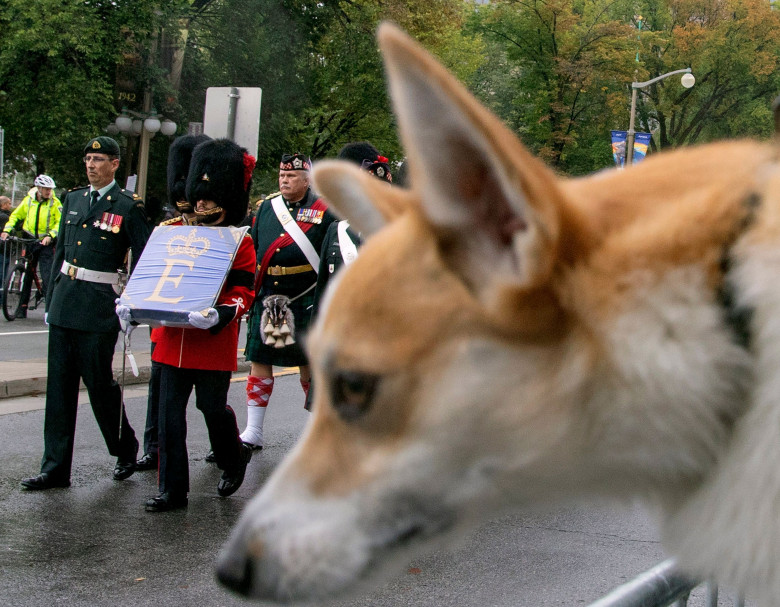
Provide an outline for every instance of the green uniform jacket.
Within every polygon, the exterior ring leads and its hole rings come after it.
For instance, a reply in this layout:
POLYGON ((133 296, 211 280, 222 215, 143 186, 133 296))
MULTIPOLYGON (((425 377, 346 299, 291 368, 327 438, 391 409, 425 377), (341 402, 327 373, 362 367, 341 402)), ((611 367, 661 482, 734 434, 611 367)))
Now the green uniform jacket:
MULTIPOLYGON (((257 255, 257 263, 259 264, 271 244, 285 232, 272 207, 271 199, 277 195, 272 195, 264 200, 258 209, 251 232, 257 255)), ((277 276, 267 275, 260 277, 263 295, 280 294, 295 297, 314 284, 318 278, 315 270, 298 274, 277 276)), ((308 259, 295 243, 276 251, 270 262, 270 266, 296 266, 308 264, 308 259)), ((319 252, 328 227, 337 218, 327 209, 321 218, 321 222, 313 225, 306 233, 306 237, 310 240, 317 252, 319 252)), ((287 206, 292 216, 297 219, 299 209, 308 209, 320 198, 310 188, 300 206, 287 206)), ((256 305, 262 305, 261 301, 256 298, 256 305)))
POLYGON ((74 189, 64 197, 59 235, 55 249, 52 273, 47 296, 47 311, 50 324, 72 329, 94 332, 119 332, 119 323, 115 311, 115 300, 118 296, 112 285, 72 279, 61 272, 63 261, 94 271, 115 272, 124 266, 127 250, 131 248, 133 268, 139 258, 151 233, 151 228, 141 199, 115 184, 90 210, 89 188, 74 189), (120 228, 115 232, 100 227, 105 214, 113 214, 120 228))

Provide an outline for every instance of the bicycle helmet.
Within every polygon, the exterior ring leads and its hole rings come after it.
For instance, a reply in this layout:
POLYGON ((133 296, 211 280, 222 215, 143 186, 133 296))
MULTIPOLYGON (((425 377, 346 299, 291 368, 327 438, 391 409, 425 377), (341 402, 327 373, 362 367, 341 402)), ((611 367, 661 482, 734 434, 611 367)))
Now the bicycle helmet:
POLYGON ((37 176, 34 181, 34 185, 39 187, 52 188, 52 189, 56 187, 56 185, 53 179, 46 175, 42 174, 37 176))

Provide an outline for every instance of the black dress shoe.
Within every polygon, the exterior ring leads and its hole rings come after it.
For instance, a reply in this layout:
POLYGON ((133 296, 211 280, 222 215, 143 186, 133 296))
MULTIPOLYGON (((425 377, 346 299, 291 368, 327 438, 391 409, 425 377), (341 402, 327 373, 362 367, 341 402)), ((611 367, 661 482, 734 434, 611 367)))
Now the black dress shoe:
POLYGON ((172 495, 166 492, 167 493, 162 493, 155 497, 151 498, 146 502, 145 509, 148 512, 163 512, 186 508, 188 504, 188 499, 186 495, 172 495))
POLYGON ((156 470, 158 467, 158 455, 150 453, 145 453, 136 463, 136 470, 139 471, 156 470))
POLYGON ((205 461, 208 463, 216 463, 216 458, 213 449, 209 451, 205 457, 205 461))
POLYGON ((250 446, 242 443, 240 449, 240 454, 239 461, 236 467, 229 471, 225 469, 218 484, 217 491, 220 496, 225 497, 233 494, 240 487, 243 482, 247 466, 252 457, 252 450, 250 446))
POLYGON ((136 462, 133 460, 129 461, 125 461, 118 459, 113 472, 113 478, 118 481, 124 480, 130 477, 136 470, 136 462))
POLYGON ((263 445, 258 445, 251 443, 247 442, 243 442, 243 445, 247 446, 253 451, 260 451, 263 449, 263 445))
POLYGON ((47 473, 41 473, 39 475, 22 479, 21 483, 23 487, 29 490, 45 490, 53 488, 65 488, 71 485, 70 480, 61 480, 50 477, 47 473))

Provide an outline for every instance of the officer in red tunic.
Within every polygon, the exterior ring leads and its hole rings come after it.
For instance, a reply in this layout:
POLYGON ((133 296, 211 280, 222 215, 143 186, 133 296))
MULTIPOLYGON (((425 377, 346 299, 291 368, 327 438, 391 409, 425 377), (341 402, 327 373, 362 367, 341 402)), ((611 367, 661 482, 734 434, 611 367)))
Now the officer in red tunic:
MULTIPOLYGON (((204 415, 217 465, 223 472, 217 488, 218 495, 225 497, 235 492, 242 483, 252 450, 241 442, 235 415, 227 400, 232 372, 237 369, 238 321, 253 303, 255 255, 251 237, 246 234, 240 245, 215 307, 202 312, 190 312, 188 328, 163 327, 158 336, 152 360, 160 364, 159 459, 159 494, 146 502, 146 511, 158 512, 184 508, 188 504, 189 479, 186 440, 186 406, 193 387, 196 394, 196 406, 204 415)), ((187 198, 194 206, 200 225, 225 227, 238 225, 245 213, 255 160, 243 149, 228 139, 217 139, 201 143, 194 149, 187 182, 187 198)))

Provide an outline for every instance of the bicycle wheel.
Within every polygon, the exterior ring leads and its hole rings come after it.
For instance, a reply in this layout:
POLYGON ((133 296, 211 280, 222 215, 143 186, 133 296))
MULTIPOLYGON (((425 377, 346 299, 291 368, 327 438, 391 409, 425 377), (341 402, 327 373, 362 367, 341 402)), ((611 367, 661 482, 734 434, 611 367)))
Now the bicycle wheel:
POLYGON ((24 265, 18 263, 12 267, 9 266, 3 288, 3 314, 8 321, 14 320, 20 305, 21 299, 22 287, 24 279, 25 269, 24 265))

